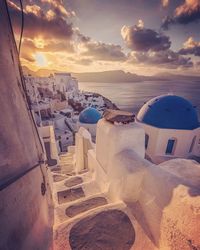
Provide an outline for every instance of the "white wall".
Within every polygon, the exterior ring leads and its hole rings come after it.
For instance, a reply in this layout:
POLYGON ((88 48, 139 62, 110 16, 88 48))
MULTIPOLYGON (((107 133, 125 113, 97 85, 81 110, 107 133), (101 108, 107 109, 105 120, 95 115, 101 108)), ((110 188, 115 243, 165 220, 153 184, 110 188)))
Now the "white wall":
POLYGON ((82 127, 86 129, 87 131, 88 129, 88 131, 92 136, 93 137, 97 136, 96 135, 96 131, 97 125, 95 124, 90 124, 82 123, 78 121, 77 124, 78 129, 82 127))
POLYGON ((71 75, 67 73, 65 74, 66 73, 61 74, 63 73, 60 74, 58 73, 54 75, 55 79, 56 89, 61 91, 62 92, 66 92, 69 86, 69 83, 71 79, 71 75))
MULTIPOLYGON (((145 133, 143 128, 138 124, 134 123, 125 125, 114 125, 102 119, 97 123, 97 133, 96 148, 88 149, 84 143, 84 139, 88 139, 91 143, 91 137, 88 131, 82 127, 76 135, 76 167, 80 163, 78 170, 82 170, 86 153, 88 157, 88 168, 93 174, 93 178, 97 183, 102 193, 105 193, 111 202, 117 202, 122 201, 127 205, 126 210, 133 215, 145 233, 156 246, 155 249, 188 249, 200 245, 199 231, 200 225, 199 215, 200 207, 200 198, 199 194, 200 178, 200 166, 196 161, 181 159, 173 159, 158 165, 152 163, 144 158, 145 149, 144 138, 145 133)), ((155 134, 159 135, 159 131, 154 131, 155 134)))
POLYGON ((108 122, 104 119, 102 119, 98 122, 97 126, 96 149, 97 159, 106 172, 110 171, 109 170, 109 166, 112 164, 111 159, 113 156, 122 150, 129 149, 135 150, 143 159, 144 157, 145 152, 144 145, 144 131, 138 124, 134 123, 129 124, 125 125, 114 125, 108 122))
POLYGON ((75 149, 76 167, 76 172, 78 173, 85 169, 88 169, 88 151, 94 147, 90 133, 85 129, 82 127, 81 127, 78 132, 75 136, 75 149))
POLYGON ((199 156, 200 154, 200 143, 198 146, 198 138, 200 138, 200 128, 198 128, 194 130, 185 130, 165 129, 161 129, 142 123, 137 123, 144 128, 145 132, 145 133, 149 135, 149 139, 148 146, 146 150, 146 154, 151 158, 154 163, 160 163, 169 159, 176 158, 187 158, 193 155, 199 156), (175 144, 173 153, 171 154, 167 154, 165 153, 166 151, 168 140, 173 138, 177 140, 176 144, 175 144), (189 152, 192 141, 192 140, 195 135, 197 136, 197 140, 196 138, 195 144, 191 153, 189 152))
POLYGON ((173 159, 156 166, 150 162, 144 159, 144 131, 138 124, 134 124, 117 126, 107 122, 103 119, 98 123, 97 130, 97 139, 96 150, 89 150, 88 154, 89 164, 89 169, 93 169, 94 173, 94 177, 102 191, 107 193, 111 201, 117 201, 121 200, 126 203, 128 211, 131 212, 144 231, 159 249, 190 249, 189 242, 194 246, 198 246, 200 243, 199 233, 200 223, 199 216, 200 202, 199 190, 200 180, 200 167, 198 163, 194 161, 182 159, 173 159))

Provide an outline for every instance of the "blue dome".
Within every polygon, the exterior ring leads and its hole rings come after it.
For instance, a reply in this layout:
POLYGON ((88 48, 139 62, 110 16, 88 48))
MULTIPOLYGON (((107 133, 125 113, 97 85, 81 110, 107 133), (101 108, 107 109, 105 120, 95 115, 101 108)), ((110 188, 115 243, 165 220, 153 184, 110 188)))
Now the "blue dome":
POLYGON ((96 124, 99 120, 100 118, 101 120, 101 114, 94 108, 93 108, 90 107, 85 109, 80 113, 79 118, 79 122, 89 124, 96 124))
POLYGON ((145 104, 140 110, 137 116, 138 121, 155 127, 168 129, 187 130, 192 130, 199 127, 198 117, 197 112, 190 102, 183 98, 178 96, 172 95, 163 95, 152 99, 145 104))

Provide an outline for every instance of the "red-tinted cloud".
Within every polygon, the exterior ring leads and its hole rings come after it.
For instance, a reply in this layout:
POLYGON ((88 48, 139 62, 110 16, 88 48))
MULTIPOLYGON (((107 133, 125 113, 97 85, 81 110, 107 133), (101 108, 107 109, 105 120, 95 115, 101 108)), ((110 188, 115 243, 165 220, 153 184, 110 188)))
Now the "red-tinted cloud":
MULTIPOLYGON (((31 4, 33 5, 28 5, 24 6, 24 17, 25 21, 24 26, 24 36, 26 37, 33 38, 41 35, 45 38, 64 39, 69 39, 72 37, 73 33, 72 24, 70 20, 66 20, 63 16, 55 14, 52 18, 49 18, 48 12, 44 12, 44 10, 39 6, 35 4, 31 4)), ((21 12, 18 6, 11 2, 10 1, 9 8, 11 17, 15 32, 19 34, 21 27, 21 12)))
POLYGON ((189 37, 187 41, 184 44, 183 48, 179 50, 179 54, 184 55, 189 55, 200 56, 200 42, 193 41, 195 40, 191 37, 189 37))
POLYGON ((197 21, 200 19, 200 0, 185 0, 185 2, 181 5, 176 8, 173 16, 168 16, 163 20, 162 27, 164 29, 168 29, 170 25, 175 24, 186 24, 197 21))

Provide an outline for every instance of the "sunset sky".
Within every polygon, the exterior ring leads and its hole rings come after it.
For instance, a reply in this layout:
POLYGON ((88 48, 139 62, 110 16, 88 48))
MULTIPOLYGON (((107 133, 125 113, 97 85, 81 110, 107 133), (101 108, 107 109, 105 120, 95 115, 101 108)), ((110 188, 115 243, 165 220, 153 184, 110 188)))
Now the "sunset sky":
MULTIPOLYGON (((150 75, 163 72, 191 74, 199 74, 200 68, 200 0, 103 0, 23 0, 24 9, 25 24, 21 54, 21 63, 34 71, 41 68, 56 70, 74 72, 87 72, 111 70, 122 70, 145 75, 150 75)), ((8 0, 9 10, 17 39, 21 28, 21 12, 18 0, 8 0)))

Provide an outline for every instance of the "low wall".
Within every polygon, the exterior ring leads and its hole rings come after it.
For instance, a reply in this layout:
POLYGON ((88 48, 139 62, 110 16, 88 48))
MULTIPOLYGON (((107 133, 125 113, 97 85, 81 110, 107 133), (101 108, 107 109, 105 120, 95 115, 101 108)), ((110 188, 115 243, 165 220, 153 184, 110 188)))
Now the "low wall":
POLYGON ((199 239, 200 228, 200 167, 198 163, 194 161, 181 159, 176 159, 168 161, 159 165, 155 165, 143 159, 134 152, 128 151, 123 151, 113 157, 113 174, 109 176, 109 181, 110 185, 109 192, 110 196, 115 199, 120 199, 124 201, 145 232, 159 249, 189 249, 197 249, 200 245, 200 237, 199 239))
POLYGON ((109 123, 102 119, 98 124, 96 151, 91 149, 88 153, 89 165, 94 168, 95 174, 95 180, 98 182, 102 192, 106 192, 112 201, 122 200, 126 203, 128 208, 150 239, 159 249, 174 250, 184 249, 182 250, 196 249, 200 248, 200 165, 194 161, 182 159, 173 159, 165 162, 159 165, 155 165, 144 159, 144 134, 141 128, 137 125, 121 125, 117 126, 109 123))
POLYGON ((85 169, 88 169, 88 150, 92 149, 94 146, 92 142, 91 136, 90 134, 85 128, 81 127, 78 132, 75 136, 75 140, 76 164, 76 171, 77 173, 80 172, 85 169))
POLYGON ((102 119, 98 122, 97 127, 96 150, 96 159, 108 174, 109 171, 112 166, 112 161, 115 155, 123 150, 127 150, 130 149, 135 151, 139 155, 144 159, 145 152, 144 145, 145 135, 144 131, 138 124, 134 123, 123 125, 114 125, 108 122, 104 119, 102 119))

